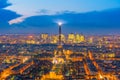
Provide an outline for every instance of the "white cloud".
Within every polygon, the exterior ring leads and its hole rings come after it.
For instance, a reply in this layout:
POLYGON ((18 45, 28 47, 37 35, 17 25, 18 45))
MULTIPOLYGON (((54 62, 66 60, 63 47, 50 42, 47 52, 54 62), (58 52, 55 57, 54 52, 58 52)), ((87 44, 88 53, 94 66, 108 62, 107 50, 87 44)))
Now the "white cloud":
POLYGON ((8 25, 17 24, 22 22, 27 18, 31 16, 24 16, 26 15, 19 17, 9 21, 8 23, 10 24, 8 25))

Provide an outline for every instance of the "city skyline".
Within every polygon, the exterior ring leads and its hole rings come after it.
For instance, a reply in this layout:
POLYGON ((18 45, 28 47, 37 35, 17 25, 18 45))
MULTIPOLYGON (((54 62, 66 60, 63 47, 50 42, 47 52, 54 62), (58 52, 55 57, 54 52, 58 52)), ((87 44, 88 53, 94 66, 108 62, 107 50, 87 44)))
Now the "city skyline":
POLYGON ((119 24, 120 16, 120 1, 118 0, 110 1, 106 0, 102 1, 101 0, 83 1, 84 0, 76 1, 77 0, 65 1, 65 2, 62 0, 61 1, 55 0, 54 4, 52 1, 44 0, 46 1, 30 1, 27 3, 29 1, 20 0, 0 0, 0 24, 0 34, 19 33, 46 33, 57 33, 57 27, 56 21, 62 21, 64 22, 63 33, 79 33, 95 35, 95 34, 100 35, 105 34, 109 35, 110 34, 120 34, 119 31, 120 22, 119 24))
POLYGON ((0 80, 4 79, 7 80, 11 80, 11 79, 15 80, 20 79, 24 80, 28 79, 33 80, 46 80, 50 79, 63 80, 74 80, 72 79, 81 80, 104 80, 102 79, 109 80, 119 80, 120 78, 120 44, 119 46, 120 40, 120 36, 94 36, 83 38, 84 36, 71 34, 66 37, 69 37, 61 40, 66 42, 62 45, 62 50, 60 45, 57 44, 59 44, 57 36, 53 35, 49 39, 47 34, 42 34, 40 35, 29 36, 21 35, 6 35, 0 36, 0 50, 1 48, 0 55, 0 80), (63 52, 61 55, 61 51, 63 52))
POLYGON ((120 0, 54 0, 54 2, 51 0, 0 0, 0 80, 120 80, 120 31, 119 33, 120 27, 120 0))

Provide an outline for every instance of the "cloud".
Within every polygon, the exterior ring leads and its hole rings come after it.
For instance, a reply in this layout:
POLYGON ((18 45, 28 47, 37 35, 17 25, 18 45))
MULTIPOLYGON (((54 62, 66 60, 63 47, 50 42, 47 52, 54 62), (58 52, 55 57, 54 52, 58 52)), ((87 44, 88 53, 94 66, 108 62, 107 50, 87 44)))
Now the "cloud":
POLYGON ((58 14, 70 14, 68 13, 73 14, 77 13, 78 12, 66 10, 65 11, 60 11, 55 13, 58 14))
MULTIPOLYGON (((9 23, 9 25, 17 24, 21 23, 26 19, 33 16, 33 15, 22 15, 22 16, 16 18, 11 20, 7 23, 9 23)), ((37 15, 35 16, 40 15, 46 15, 50 14, 51 11, 46 9, 41 9, 40 11, 36 12, 36 15, 35 13, 34 16, 37 15)))
POLYGON ((8 21, 18 17, 21 15, 19 15, 15 12, 9 10, 3 9, 13 4, 9 3, 8 4, 8 0, 0 0, 0 22, 5 23, 3 22, 8 22, 8 21))
POLYGON ((53 15, 62 13, 60 10, 59 12, 46 9, 41 9, 35 13, 39 14, 37 15, 53 15))
MULTIPOLYGON (((107 10, 98 12, 96 11, 84 13, 77 13, 66 11, 68 12, 63 12, 63 14, 49 15, 40 15, 29 17, 21 23, 14 25, 15 26, 23 27, 23 29, 27 29, 28 27, 28 29, 32 28, 33 31, 31 31, 37 33, 42 32, 44 32, 42 31, 47 32, 47 31, 49 32, 53 32, 52 30, 54 29, 55 31, 56 27, 54 26, 57 26, 55 22, 54 24, 54 21, 59 19, 62 20, 66 21, 67 23, 63 25, 66 27, 63 27, 66 32, 79 32, 94 33, 92 32, 97 33, 101 33, 105 34, 103 33, 117 32, 119 28, 120 24, 119 22, 120 20, 120 10, 119 8, 117 9, 107 10)), ((29 30, 28 31, 29 33, 29 30)))
POLYGON ((42 9, 36 13, 41 14, 47 14, 51 11, 46 9, 42 9))
POLYGON ((8 3, 8 0, 0 0, 0 9, 3 8, 7 7, 8 6, 13 5, 10 3, 8 3))
POLYGON ((4 9, 7 7, 13 4, 8 3, 8 0, 0 0, 0 34, 4 33, 9 32, 10 28, 10 24, 9 26, 8 21, 12 20, 12 19, 22 16, 18 14, 17 13, 10 10, 4 9))
MULTIPOLYGON (((9 19, 7 17, 6 21, 12 20, 8 23, 13 24, 10 28, 4 28, 4 30, 3 29, 1 30, 0 28, 0 31, 8 33, 8 32, 13 33, 42 33, 46 32, 51 33, 57 33, 57 24, 54 22, 57 20, 62 20, 66 22, 63 26, 63 32, 66 33, 72 32, 76 32, 81 33, 79 32, 90 34, 107 34, 111 33, 116 34, 114 33, 119 33, 120 27, 120 22, 119 24, 120 18, 120 8, 116 9, 112 9, 108 10, 100 11, 99 12, 95 11, 84 13, 77 13, 69 11, 66 11, 59 14, 49 15, 44 15, 28 16, 22 16, 18 18, 15 19, 16 16, 9 19), (8 30, 5 31, 5 29, 6 29, 8 30)), ((10 24, 4 23, 1 24, 4 26, 6 26, 10 24)), ((5 17, 2 17, 1 21, 5 17)), ((12 14, 13 16, 13 11, 12 14)), ((15 12, 14 15, 16 14, 15 12)), ((45 12, 46 14, 46 11, 45 12)))
MULTIPOLYGON (((62 14, 75 13, 77 12, 65 10, 65 11, 56 12, 45 9, 42 9, 39 11, 35 13, 37 14, 33 15, 23 15, 14 19, 13 19, 8 22, 10 25, 17 24, 21 23, 26 19, 33 16, 39 16, 37 15, 42 16, 43 14, 43 16, 47 15, 45 16, 50 16, 58 14, 56 15, 60 14, 58 15, 62 14)), ((56 22, 55 20, 54 22, 56 22)))
POLYGON ((21 15, 19 15, 12 11, 3 9, 0 9, 0 22, 7 22, 11 20, 20 16, 21 15))
POLYGON ((7 23, 9 23, 9 25, 16 24, 23 22, 26 18, 31 17, 29 16, 22 16, 11 20, 7 23))

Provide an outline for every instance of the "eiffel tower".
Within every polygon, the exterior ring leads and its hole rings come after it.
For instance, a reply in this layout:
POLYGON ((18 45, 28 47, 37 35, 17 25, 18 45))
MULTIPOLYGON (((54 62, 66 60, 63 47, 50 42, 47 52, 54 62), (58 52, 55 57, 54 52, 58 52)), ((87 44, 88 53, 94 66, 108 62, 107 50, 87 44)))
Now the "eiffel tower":
POLYGON ((54 62, 59 64, 60 63, 64 63, 65 61, 65 56, 63 50, 62 42, 61 37, 62 31, 61 26, 62 28, 62 23, 60 22, 58 23, 59 31, 59 40, 57 48, 57 52, 55 53, 55 57, 56 61, 55 59, 56 62, 54 62))

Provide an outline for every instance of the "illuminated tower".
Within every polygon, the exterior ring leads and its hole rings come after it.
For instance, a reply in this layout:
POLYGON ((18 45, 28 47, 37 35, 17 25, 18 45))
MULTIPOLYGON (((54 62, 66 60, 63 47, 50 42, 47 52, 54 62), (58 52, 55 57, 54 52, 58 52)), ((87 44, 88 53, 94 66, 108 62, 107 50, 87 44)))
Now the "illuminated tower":
POLYGON ((65 59, 65 56, 63 50, 62 41, 61 37, 62 31, 61 26, 62 28, 62 23, 60 22, 58 23, 59 31, 59 40, 57 49, 55 53, 55 57, 54 58, 53 63, 57 64, 62 63, 64 63, 65 59))
POLYGON ((61 32, 62 34, 61 29, 62 23, 60 22, 58 23, 59 29, 59 39, 58 37, 59 40, 57 50, 56 49, 54 53, 53 64, 54 64, 49 74, 42 77, 41 80, 64 80, 64 74, 63 76, 64 69, 64 65, 62 64, 64 64, 66 60, 64 59, 66 59, 63 51, 62 43, 62 39, 61 32))
POLYGON ((59 29, 59 45, 57 46, 62 47, 62 43, 61 40, 62 42, 61 37, 62 31, 61 26, 62 28, 62 23, 60 22, 58 23, 59 29))

